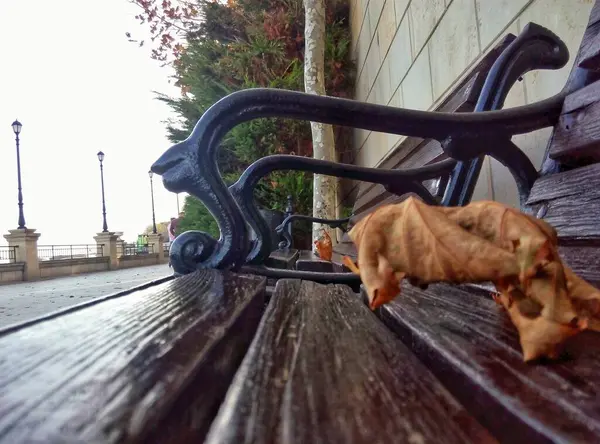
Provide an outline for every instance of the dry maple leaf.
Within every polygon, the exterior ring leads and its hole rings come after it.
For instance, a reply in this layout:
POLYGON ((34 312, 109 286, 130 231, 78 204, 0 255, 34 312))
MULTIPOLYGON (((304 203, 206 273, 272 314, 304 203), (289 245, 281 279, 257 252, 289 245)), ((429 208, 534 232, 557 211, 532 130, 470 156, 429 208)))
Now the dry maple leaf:
POLYGON ((399 204, 382 207, 360 221, 350 230, 349 235, 357 247, 358 253, 358 266, 363 283, 366 287, 371 307, 375 308, 391 299, 387 293, 384 297, 381 292, 387 292, 395 287, 388 281, 390 276, 416 279, 422 284, 442 281, 455 283, 495 281, 503 277, 518 275, 519 271, 515 255, 482 238, 468 232, 452 221, 442 213, 415 198, 411 197, 399 204))
POLYGON ((351 270, 359 274, 368 294, 370 307, 374 309, 396 297, 400 290, 400 282, 405 276, 413 284, 421 285, 442 281, 451 283, 493 281, 500 294, 493 298, 506 309, 519 334, 525 361, 543 357, 557 357, 561 346, 567 338, 588 327, 600 330, 600 291, 577 276, 561 262, 558 252, 557 232, 547 223, 496 202, 476 202, 463 207, 432 207, 412 197, 399 204, 381 207, 356 224, 349 233, 358 250, 358 268, 348 257, 343 260, 351 270))
POLYGON ((332 261, 333 249, 332 242, 331 238, 326 230, 323 230, 323 236, 319 239, 314 241, 315 247, 316 245, 316 250, 320 258, 326 261, 332 261))

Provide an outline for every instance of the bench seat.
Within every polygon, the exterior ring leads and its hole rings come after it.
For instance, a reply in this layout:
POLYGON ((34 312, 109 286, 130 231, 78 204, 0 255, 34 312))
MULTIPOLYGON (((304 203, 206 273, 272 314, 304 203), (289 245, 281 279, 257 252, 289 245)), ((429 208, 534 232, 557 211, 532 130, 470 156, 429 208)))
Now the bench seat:
POLYGON ((170 278, 96 301, 90 302, 26 323, 0 331, 0 443, 57 443, 188 442, 191 437, 205 434, 253 337, 264 309, 266 295, 264 278, 209 271, 201 271, 176 279, 170 278))
POLYGON ((562 362, 532 365, 524 363, 517 333, 504 310, 493 301, 489 293, 471 288, 439 284, 430 286, 426 291, 405 284, 400 297, 379 310, 378 314, 385 324, 399 336, 477 420, 502 442, 600 442, 600 333, 584 332, 567 345, 568 357, 562 362))
POLYGON ((454 398, 404 344, 388 330, 348 287, 339 285, 324 285, 298 280, 279 280, 252 344, 236 376, 207 438, 207 444, 284 442, 289 443, 387 443, 391 442, 488 443, 497 442, 454 398))

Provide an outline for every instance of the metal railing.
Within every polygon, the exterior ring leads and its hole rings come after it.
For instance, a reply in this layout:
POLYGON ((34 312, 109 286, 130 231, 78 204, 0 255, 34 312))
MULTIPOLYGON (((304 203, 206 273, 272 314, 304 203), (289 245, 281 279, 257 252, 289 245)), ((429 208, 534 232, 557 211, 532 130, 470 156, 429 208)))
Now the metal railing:
POLYGON ((154 252, 154 244, 149 245, 147 244, 142 245, 133 243, 131 244, 123 244, 122 251, 122 256, 134 256, 150 254, 154 252))
POLYGON ((42 261, 75 259, 99 257, 103 256, 103 245, 92 244, 88 245, 84 244, 74 245, 42 245, 38 246, 38 258, 42 261))
POLYGON ((3 246, 1 247, 0 248, 0 264, 6 264, 15 263, 16 261, 16 246, 3 246))

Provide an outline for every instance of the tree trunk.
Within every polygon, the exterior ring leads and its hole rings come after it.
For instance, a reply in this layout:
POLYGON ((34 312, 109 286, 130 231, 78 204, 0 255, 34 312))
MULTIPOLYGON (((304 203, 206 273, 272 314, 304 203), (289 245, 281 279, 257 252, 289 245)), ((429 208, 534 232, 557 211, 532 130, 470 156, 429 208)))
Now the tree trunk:
MULTIPOLYGON (((325 14, 325 0, 304 0, 305 16, 305 50, 304 75, 305 91, 310 94, 325 95, 324 64, 326 27, 325 14)), ((314 175, 313 204, 313 217, 334 219, 336 214, 337 186, 337 178, 330 176, 314 175)), ((332 126, 320 123, 311 122, 314 158, 323 160, 336 161, 334 135, 332 126)), ((322 234, 322 230, 326 229, 334 242, 336 241, 335 231, 326 226, 319 224, 313 224, 313 241, 319 238, 322 234)))

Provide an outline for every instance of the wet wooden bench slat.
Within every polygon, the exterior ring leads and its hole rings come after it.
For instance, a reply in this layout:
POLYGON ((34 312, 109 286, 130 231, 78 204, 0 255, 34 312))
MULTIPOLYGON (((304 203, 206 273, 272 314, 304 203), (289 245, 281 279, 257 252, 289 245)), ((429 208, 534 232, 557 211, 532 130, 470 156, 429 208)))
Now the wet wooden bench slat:
POLYGON ((399 298, 379 311, 380 318, 409 345, 425 364, 465 406, 472 415, 502 442, 600 442, 600 370, 600 335, 591 332, 583 333, 570 343, 569 351, 573 359, 560 363, 555 362, 550 365, 526 364, 522 361, 517 333, 506 314, 488 297, 473 290, 445 285, 434 285, 424 291, 405 284, 399 298))
MULTIPOLYGON (((595 122, 591 119, 597 114, 597 106, 589 104, 590 110, 580 109, 579 112, 567 111, 572 105, 573 96, 570 101, 565 102, 567 108, 563 110, 563 115, 550 141, 548 154, 551 159, 557 159, 562 163, 580 165, 589 157, 592 161, 598 161, 597 149, 588 137, 593 134, 597 134, 595 122), (574 133, 581 133, 586 141, 576 141, 579 136, 574 133), (574 118, 573 114, 579 114, 578 118, 574 118), (590 128, 579 128, 583 125, 590 128)), ((597 56, 600 42, 600 2, 595 1, 578 51, 576 55, 573 67, 565 86, 565 90, 573 91, 600 79, 600 75, 597 56)), ((579 94, 573 95, 575 99, 583 97, 579 94)))
POLYGON ((207 438, 207 443, 351 443, 434 442, 440 443, 495 442, 486 431, 476 423, 407 348, 378 320, 349 288, 344 286, 328 286, 294 280, 280 280, 249 351, 236 375, 222 407, 207 438))
POLYGON ((65 314, 0 333, 0 442, 12 444, 30 442, 57 443, 73 442, 90 443, 138 442, 151 436, 157 442, 184 442, 182 437, 203 437, 213 419, 257 327, 264 308, 265 278, 225 274, 215 271, 202 271, 74 310, 65 314))
POLYGON ((527 204, 534 214, 541 216, 557 230, 559 237, 559 251, 566 263, 585 279, 600 288, 600 164, 595 164, 565 172, 542 177, 535 182, 527 204))
POLYGON ((550 156, 556 159, 566 158, 567 161, 582 158, 589 162, 600 160, 600 126, 598 122, 600 117, 600 82, 598 81, 577 91, 566 98, 561 115, 555 129, 550 156))

